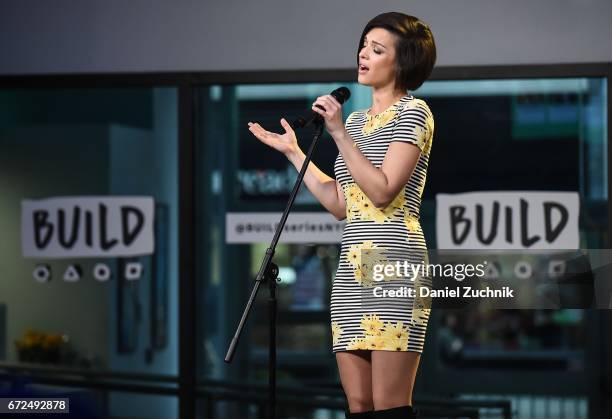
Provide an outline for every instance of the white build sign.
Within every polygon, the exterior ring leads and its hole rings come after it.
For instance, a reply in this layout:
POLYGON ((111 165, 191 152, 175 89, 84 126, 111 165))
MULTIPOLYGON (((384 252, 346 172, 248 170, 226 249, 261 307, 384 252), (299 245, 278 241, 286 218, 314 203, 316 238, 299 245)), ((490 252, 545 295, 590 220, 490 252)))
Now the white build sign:
POLYGON ((437 248, 442 249, 579 249, 579 194, 575 192, 523 191, 486 191, 454 194, 436 194, 436 226, 437 248))
POLYGON ((134 196, 70 196, 33 200, 23 200, 21 204, 21 229, 22 251, 24 257, 37 258, 117 257, 148 255, 154 253, 154 201, 152 197, 134 196))

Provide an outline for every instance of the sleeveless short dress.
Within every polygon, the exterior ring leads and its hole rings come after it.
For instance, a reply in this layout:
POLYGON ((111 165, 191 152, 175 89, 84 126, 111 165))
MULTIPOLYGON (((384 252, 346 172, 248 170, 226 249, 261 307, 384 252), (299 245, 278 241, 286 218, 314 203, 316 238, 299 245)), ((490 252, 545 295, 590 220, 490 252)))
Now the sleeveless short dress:
MULTIPOLYGON (((380 255, 389 251, 405 260, 420 261, 427 250, 425 238, 420 223, 420 204, 425 183, 434 130, 433 116, 426 102, 408 94, 380 114, 373 116, 368 114, 369 109, 351 113, 345 123, 346 129, 358 148, 374 166, 380 168, 390 143, 394 141, 408 142, 420 148, 420 155, 415 169, 407 183, 390 204, 384 208, 377 208, 354 181, 340 153, 336 159, 334 168, 336 180, 340 183, 346 202, 346 222, 342 236, 339 264, 333 281, 330 305, 333 352, 352 350, 381 350, 422 352, 430 313, 429 302, 417 293, 401 298, 376 298, 373 289, 381 283, 372 280, 372 272, 362 260, 371 253, 375 253, 375 260, 391 260, 380 255)), ((419 284, 427 286, 429 278, 425 275, 401 283, 414 288, 419 284)))

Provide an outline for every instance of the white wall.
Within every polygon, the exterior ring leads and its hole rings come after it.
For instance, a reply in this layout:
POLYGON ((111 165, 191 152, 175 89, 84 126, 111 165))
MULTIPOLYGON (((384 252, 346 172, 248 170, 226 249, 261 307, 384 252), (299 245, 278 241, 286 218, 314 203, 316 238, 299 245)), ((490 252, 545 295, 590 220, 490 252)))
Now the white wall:
POLYGON ((255 2, 232 0, 177 0, 171 1, 149 0, 96 0, 42 2, 30 0, 3 0, 0 5, 0 74, 121 72, 344 68, 353 68, 357 39, 366 21, 380 12, 395 10, 415 15, 431 25, 438 47, 438 66, 458 65, 568 63, 612 61, 612 2, 608 0, 379 0, 375 1, 343 0, 316 0, 304 1, 260 0, 255 2))

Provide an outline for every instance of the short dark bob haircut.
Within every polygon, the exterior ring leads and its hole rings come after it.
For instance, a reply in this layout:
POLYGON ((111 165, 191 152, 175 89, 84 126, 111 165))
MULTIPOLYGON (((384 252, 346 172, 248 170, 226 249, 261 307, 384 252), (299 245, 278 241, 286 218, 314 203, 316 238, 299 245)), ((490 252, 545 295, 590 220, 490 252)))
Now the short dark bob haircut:
POLYGON ((383 28, 396 35, 396 71, 395 84, 397 89, 405 92, 415 90, 421 86, 429 77, 433 69, 436 59, 436 48, 433 35, 428 25, 417 18, 413 16, 397 12, 387 12, 379 15, 370 20, 363 30, 359 43, 357 57, 357 63, 359 63, 359 53, 363 46, 365 36, 373 28, 383 28))

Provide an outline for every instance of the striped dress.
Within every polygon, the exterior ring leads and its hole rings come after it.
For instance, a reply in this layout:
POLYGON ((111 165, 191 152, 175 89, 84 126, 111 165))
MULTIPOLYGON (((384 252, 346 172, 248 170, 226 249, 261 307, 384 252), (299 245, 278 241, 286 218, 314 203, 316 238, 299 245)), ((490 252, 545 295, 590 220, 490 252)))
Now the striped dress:
POLYGON ((425 183, 434 127, 433 116, 426 102, 408 94, 380 114, 371 117, 367 110, 351 112, 345 123, 345 127, 359 149, 375 167, 380 168, 391 141, 400 141, 414 144, 421 150, 417 165, 410 179, 393 201, 386 208, 377 208, 353 180, 340 153, 336 159, 334 168, 336 179, 342 188, 346 202, 346 224, 342 235, 340 261, 333 281, 331 299, 331 328, 334 352, 362 349, 422 352, 430 310, 430 300, 417 292, 400 297, 380 297, 381 288, 399 290, 403 287, 429 286, 431 282, 427 275, 420 275, 410 280, 374 279, 373 262, 405 260, 415 264, 427 260, 426 243, 420 223, 420 203, 425 183), (378 286, 378 294, 373 291, 378 286))

